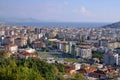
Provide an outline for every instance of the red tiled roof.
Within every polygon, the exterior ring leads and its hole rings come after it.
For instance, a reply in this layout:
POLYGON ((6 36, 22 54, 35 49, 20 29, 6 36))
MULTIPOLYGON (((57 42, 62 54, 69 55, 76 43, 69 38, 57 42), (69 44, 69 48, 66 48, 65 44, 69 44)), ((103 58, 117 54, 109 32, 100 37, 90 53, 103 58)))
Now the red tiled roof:
POLYGON ((96 71, 98 69, 95 67, 91 67, 87 68, 81 69, 78 71, 81 73, 90 73, 96 71))
POLYGON ((36 53, 31 53, 24 51, 19 54, 21 54, 25 56, 31 56, 29 57, 37 56, 36 53))

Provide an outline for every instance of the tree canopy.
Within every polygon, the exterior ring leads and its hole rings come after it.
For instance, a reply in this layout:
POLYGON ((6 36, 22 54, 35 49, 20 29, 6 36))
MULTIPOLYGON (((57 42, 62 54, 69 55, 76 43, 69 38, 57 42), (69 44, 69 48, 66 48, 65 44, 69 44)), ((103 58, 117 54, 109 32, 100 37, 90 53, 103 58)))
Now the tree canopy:
MULTIPOLYGON (((62 64, 58 63, 50 64, 46 62, 39 59, 34 59, 30 58, 21 60, 18 60, 13 57, 12 59, 12 57, 8 58, 4 58, 4 56, 2 57, 1 55, 0 62, 0 79, 3 80, 67 80, 69 79, 65 79, 63 76, 65 73, 65 69, 67 65, 62 64)), ((6 54, 6 51, 2 51, 1 53, 2 55, 6 54)), ((77 77, 75 77, 75 80, 77 80, 77 77)))
POLYGON ((101 60, 102 58, 103 60, 103 53, 96 51, 92 51, 92 58, 97 58, 101 60))

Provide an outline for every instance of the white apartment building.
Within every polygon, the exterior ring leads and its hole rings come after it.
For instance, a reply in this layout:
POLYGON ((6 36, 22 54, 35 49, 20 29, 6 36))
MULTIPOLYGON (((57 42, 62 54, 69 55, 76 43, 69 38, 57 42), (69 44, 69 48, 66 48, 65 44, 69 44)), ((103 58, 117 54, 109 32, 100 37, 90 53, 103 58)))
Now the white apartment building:
POLYGON ((92 57, 92 53, 91 48, 89 45, 81 45, 80 47, 79 45, 77 56, 79 56, 81 58, 86 58, 90 59, 92 57))

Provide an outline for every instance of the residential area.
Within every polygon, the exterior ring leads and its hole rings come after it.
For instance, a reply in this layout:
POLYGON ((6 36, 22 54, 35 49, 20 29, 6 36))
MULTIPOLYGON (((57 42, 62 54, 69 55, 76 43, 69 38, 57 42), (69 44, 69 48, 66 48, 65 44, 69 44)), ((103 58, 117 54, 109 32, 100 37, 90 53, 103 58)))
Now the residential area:
POLYGON ((76 28, 68 27, 70 28, 54 27, 44 28, 40 27, 22 26, 4 26, 4 28, 1 24, 0 29, 0 55, 1 55, 5 58, 13 57, 18 60, 28 59, 31 58, 35 59, 39 59, 46 62, 50 64, 54 64, 58 63, 60 64, 67 65, 64 69, 64 74, 61 75, 66 79, 71 79, 75 77, 74 75, 77 74, 81 74, 87 80, 114 80, 119 80, 120 56, 119 58, 120 52, 120 29, 108 28, 76 28))

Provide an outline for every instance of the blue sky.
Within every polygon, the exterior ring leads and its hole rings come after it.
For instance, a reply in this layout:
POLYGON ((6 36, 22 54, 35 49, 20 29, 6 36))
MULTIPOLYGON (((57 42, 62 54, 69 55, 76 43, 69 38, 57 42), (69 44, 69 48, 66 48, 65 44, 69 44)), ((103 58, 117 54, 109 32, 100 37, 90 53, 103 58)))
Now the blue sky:
POLYGON ((24 19, 31 18, 42 21, 53 22, 115 22, 120 20, 120 0, 0 0, 0 18, 22 18, 24 19))

